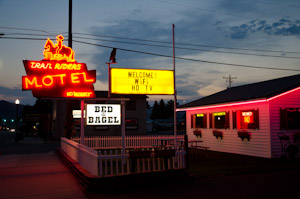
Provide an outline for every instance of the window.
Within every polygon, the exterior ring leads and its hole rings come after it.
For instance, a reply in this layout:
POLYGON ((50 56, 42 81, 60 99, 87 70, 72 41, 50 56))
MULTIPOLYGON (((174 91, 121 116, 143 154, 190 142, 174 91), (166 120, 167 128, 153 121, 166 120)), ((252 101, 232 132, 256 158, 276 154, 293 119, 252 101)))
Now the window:
POLYGON ((206 114, 202 113, 198 113, 200 114, 195 114, 195 127, 198 128, 207 128, 207 121, 206 117, 207 118, 206 114))
POLYGON ((233 122, 237 124, 237 129, 258 129, 259 127, 259 121, 258 114, 258 110, 243 110, 241 111, 237 111, 234 113, 232 114, 235 114, 235 118, 237 118, 233 122))
POLYGON ((280 125, 281 129, 300 129, 300 108, 288 108, 284 109, 280 109, 280 125))
POLYGON ((212 114, 212 119, 214 123, 214 128, 219 129, 225 129, 229 128, 229 112, 216 112, 212 114))

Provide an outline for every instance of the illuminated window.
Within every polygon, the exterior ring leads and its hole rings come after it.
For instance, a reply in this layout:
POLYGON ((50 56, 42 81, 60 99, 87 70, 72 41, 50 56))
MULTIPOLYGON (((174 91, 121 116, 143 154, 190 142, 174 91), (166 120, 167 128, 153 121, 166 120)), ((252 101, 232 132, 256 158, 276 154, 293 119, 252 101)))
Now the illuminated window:
POLYGON ((207 123, 206 119, 207 121, 206 116, 207 118, 206 114, 202 113, 199 113, 194 115, 195 119, 195 127, 198 128, 207 128, 206 122, 207 123))
POLYGON ((216 112, 212 114, 213 127, 216 129, 225 129, 229 128, 229 112, 216 112))
POLYGON ((233 122, 234 123, 236 123, 237 128, 240 129, 258 129, 259 127, 258 110, 243 110, 241 111, 237 111, 234 113, 232 113, 236 115, 235 116, 233 122))
POLYGON ((280 109, 280 125, 281 129, 300 129, 300 108, 288 108, 284 109, 280 109))

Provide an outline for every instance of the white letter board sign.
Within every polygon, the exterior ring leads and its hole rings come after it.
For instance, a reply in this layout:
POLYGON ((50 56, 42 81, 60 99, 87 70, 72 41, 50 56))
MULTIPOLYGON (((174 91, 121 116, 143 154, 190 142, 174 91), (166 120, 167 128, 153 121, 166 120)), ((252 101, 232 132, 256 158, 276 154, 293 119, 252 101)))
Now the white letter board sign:
POLYGON ((121 123, 121 108, 120 104, 87 104, 86 107, 87 115, 86 120, 86 124, 89 125, 120 125, 121 123))

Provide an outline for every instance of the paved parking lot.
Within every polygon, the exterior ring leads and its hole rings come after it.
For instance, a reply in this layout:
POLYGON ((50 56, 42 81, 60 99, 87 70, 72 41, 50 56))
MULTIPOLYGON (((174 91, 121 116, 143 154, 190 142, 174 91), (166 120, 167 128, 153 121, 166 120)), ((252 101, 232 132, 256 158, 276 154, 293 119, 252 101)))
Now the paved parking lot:
MULTIPOLYGON (((37 199, 42 198, 69 198, 76 199, 87 198, 94 199, 98 198, 125 199, 134 199, 141 198, 145 199, 160 198, 166 199, 193 198, 256 198, 295 198, 299 194, 300 178, 300 170, 296 167, 292 169, 268 170, 265 172, 254 172, 247 174, 240 173, 231 175, 224 175, 198 176, 194 181, 186 182, 176 182, 162 186, 143 187, 138 189, 133 188, 132 190, 125 192, 116 191, 110 194, 92 193, 86 193, 76 179, 54 153, 55 147, 60 147, 55 143, 46 143, 40 139, 27 138, 23 142, 17 143, 1 141, 0 152, 0 188, 0 198, 19 198, 24 199, 33 198, 37 199)), ((300 164, 296 160, 295 164, 300 164)))

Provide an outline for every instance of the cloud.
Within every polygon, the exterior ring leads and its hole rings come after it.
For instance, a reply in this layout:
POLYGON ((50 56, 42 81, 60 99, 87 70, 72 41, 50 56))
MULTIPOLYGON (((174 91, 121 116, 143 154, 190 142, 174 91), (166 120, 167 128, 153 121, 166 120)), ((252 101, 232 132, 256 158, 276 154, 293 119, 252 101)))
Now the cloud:
POLYGON ((230 28, 231 32, 231 38, 234 39, 244 39, 248 37, 249 35, 254 33, 261 32, 268 35, 272 35, 291 36, 300 35, 300 20, 291 21, 286 19, 281 19, 277 21, 272 23, 268 23, 264 20, 253 20, 247 23, 238 26, 234 26, 230 28))

